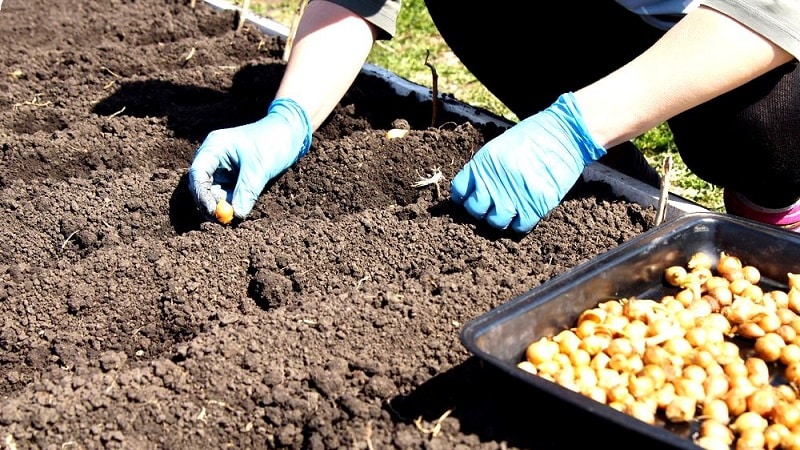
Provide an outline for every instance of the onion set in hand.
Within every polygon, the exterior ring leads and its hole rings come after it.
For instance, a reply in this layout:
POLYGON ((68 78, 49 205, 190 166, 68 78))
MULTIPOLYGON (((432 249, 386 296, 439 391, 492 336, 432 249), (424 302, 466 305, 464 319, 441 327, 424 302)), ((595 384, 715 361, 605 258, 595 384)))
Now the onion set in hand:
POLYGON ((234 211, 232 205, 223 199, 218 202, 215 211, 215 216, 217 220, 221 223, 225 225, 229 224, 232 220, 234 215, 234 211))

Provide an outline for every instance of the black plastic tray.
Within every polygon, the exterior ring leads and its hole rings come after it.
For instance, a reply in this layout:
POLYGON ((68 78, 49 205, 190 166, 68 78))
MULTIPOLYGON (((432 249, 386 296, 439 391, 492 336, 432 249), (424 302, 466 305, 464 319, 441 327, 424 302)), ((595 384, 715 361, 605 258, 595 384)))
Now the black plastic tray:
POLYGON ((738 257, 746 264, 753 265, 761 271, 763 287, 787 289, 788 273, 800 273, 800 234, 712 211, 687 214, 648 231, 627 242, 564 273, 472 320, 462 328, 460 337, 464 346, 478 357, 524 383, 584 410, 597 417, 641 434, 669 447, 677 448, 698 449, 691 439, 692 429, 687 426, 675 426, 661 423, 650 425, 547 380, 518 369, 515 364, 523 360, 526 346, 544 336, 552 336, 564 329, 574 326, 579 314, 605 300, 634 297, 639 298, 658 299, 677 291, 663 283, 663 271, 670 265, 685 265, 691 255, 697 252, 706 252, 716 259, 722 251, 738 257))

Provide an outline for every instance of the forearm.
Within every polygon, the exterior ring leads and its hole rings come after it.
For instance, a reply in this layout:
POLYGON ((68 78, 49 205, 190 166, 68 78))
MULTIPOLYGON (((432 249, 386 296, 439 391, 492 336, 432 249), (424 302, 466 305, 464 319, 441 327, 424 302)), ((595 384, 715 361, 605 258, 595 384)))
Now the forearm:
POLYGON ((792 59, 791 55, 763 37, 736 21, 709 8, 699 7, 691 12, 668 32, 652 47, 628 64, 602 79, 577 91, 575 95, 588 128, 595 141, 607 148, 631 139, 684 111, 740 86, 792 59))
POLYGON ((314 0, 308 4, 298 27, 294 43, 283 79, 275 97, 288 97, 300 104, 308 115, 315 130, 320 126, 349 88, 360 71, 372 47, 375 37, 374 31, 371 25, 359 16, 345 8, 326 1, 314 0))

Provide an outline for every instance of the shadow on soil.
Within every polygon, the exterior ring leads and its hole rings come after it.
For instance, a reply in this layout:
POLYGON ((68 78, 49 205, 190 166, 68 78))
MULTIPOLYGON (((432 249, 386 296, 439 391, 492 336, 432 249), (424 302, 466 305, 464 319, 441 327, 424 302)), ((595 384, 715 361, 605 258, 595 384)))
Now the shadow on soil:
POLYGON ((673 448, 599 418, 584 410, 565 403, 485 363, 476 357, 472 357, 460 365, 430 379, 410 394, 393 398, 387 407, 396 420, 412 423, 420 417, 426 424, 434 424, 445 412, 450 411, 449 416, 458 418, 461 433, 477 435, 482 442, 503 441, 510 447, 537 449, 563 449, 585 444, 588 437, 596 444, 607 444, 619 448, 639 448, 662 449, 673 448))

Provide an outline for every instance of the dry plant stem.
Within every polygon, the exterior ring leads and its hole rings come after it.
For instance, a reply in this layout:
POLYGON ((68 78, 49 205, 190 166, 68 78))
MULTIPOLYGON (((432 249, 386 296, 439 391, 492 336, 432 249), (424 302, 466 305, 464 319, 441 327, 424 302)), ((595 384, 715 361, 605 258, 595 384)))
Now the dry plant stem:
POLYGON ((368 449, 370 450, 374 450, 373 444, 371 439, 372 435, 372 421, 370 420, 367 425, 366 436, 365 436, 368 449))
POLYGON ((121 109, 108 116, 109 120, 110 119, 120 115, 121 114, 125 111, 126 107, 124 105, 121 109))
POLYGON ((65 246, 69 243, 73 236, 79 232, 81 230, 75 230, 65 239, 61 246, 61 250, 64 250, 65 246))
POLYGON ((24 106, 37 107, 41 107, 50 106, 51 102, 48 101, 43 103, 39 101, 39 97, 37 94, 32 100, 13 104, 13 107, 15 110, 20 107, 24 106))
POLYGON ((669 187, 670 183, 669 177, 671 169, 671 155, 667 155, 663 167, 664 173, 661 180, 661 187, 659 200, 657 214, 655 220, 655 226, 659 225, 663 222, 668 202, 669 187))
POLYGON ((196 6, 196 0, 191 0, 190 2, 190 6, 193 10, 196 6))
POLYGON ((237 24, 236 31, 240 31, 244 24, 249 8, 250 0, 243 0, 243 3, 239 13, 239 18, 237 24))
POLYGON ((418 188, 432 184, 435 185, 436 191, 436 199, 439 199, 441 196, 440 188, 439 184, 443 177, 441 170, 437 167, 435 167, 431 176, 430 177, 421 179, 417 182, 413 184, 413 187, 418 188))
POLYGON ((102 69, 113 76, 115 78, 121 78, 123 77, 119 74, 107 68, 108 67, 103 67, 102 69))
POLYGON ((288 61, 293 45, 294 40, 299 23, 302 16, 304 12, 306 6, 309 0, 300 0, 291 24, 290 30, 287 39, 284 49, 283 58, 284 61, 288 61))
POLYGON ((438 75, 436 70, 432 63, 428 63, 429 51, 426 54, 425 62, 424 64, 430 68, 432 76, 432 112, 431 127, 436 127, 436 123, 438 122, 438 111, 439 107, 438 102, 438 75))
POLYGON ((422 425, 422 416, 419 416, 414 422, 418 429, 425 434, 429 434, 434 438, 441 430, 441 426, 443 421, 452 413, 452 409, 449 409, 438 418, 433 426, 429 428, 422 425))
POLYGON ((188 53, 184 58, 182 62, 182 65, 186 65, 192 58, 195 54, 196 52, 196 48, 194 47, 192 47, 188 53))

